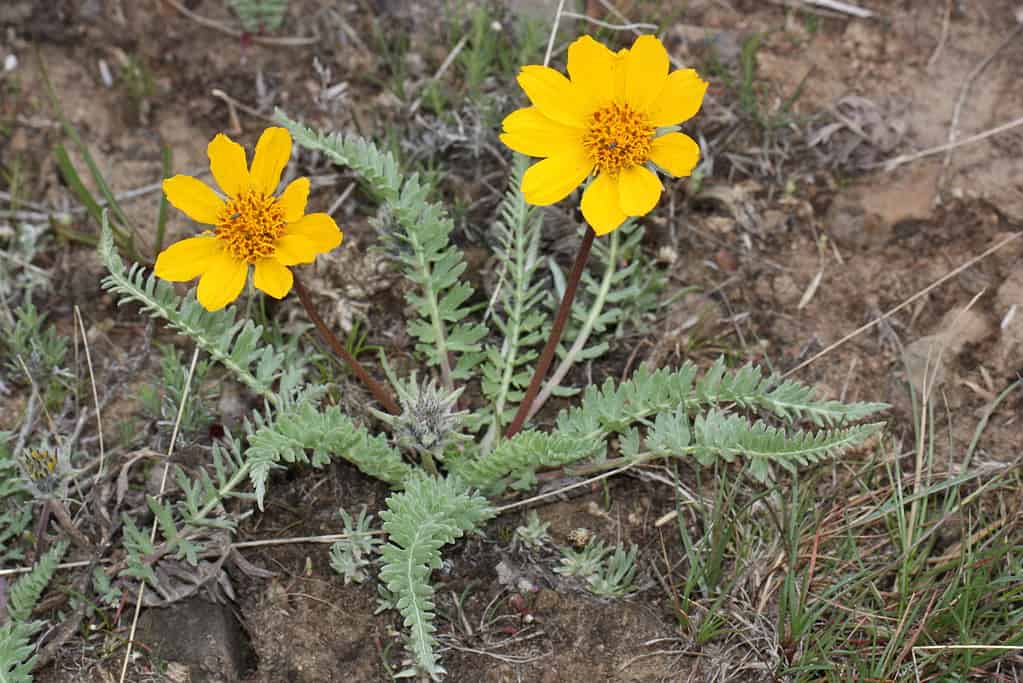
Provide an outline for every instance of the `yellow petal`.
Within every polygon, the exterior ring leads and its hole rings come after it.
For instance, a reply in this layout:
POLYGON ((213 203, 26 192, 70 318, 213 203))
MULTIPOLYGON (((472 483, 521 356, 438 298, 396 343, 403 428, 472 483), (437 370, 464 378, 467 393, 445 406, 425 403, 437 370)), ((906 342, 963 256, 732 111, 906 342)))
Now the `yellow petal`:
POLYGON ((674 176, 689 176, 700 160, 700 150, 698 144, 690 137, 681 133, 673 132, 655 138, 652 143, 650 155, 652 161, 667 172, 674 176))
POLYGON ((593 110, 589 108, 584 98, 579 96, 579 92, 565 76, 551 68, 537 65, 528 65, 523 67, 518 77, 518 82, 530 100, 545 116, 569 126, 584 127, 589 116, 593 110))
POLYGON ((663 89, 668 75, 669 65, 669 57, 661 41, 651 34, 637 37, 626 58, 625 91, 626 102, 639 112, 647 112, 663 89))
POLYGON ((273 258, 285 266, 289 266, 314 262, 318 252, 311 239, 303 235, 291 234, 286 234, 275 242, 275 252, 273 258))
POLYGON ((528 107, 511 112, 503 121, 504 132, 499 136, 503 143, 515 151, 534 157, 550 157, 566 152, 568 147, 582 144, 582 129, 566 126, 543 115, 537 107, 528 107))
POLYGON ((176 282, 181 282, 191 280, 205 272, 213 260, 222 251, 221 244, 214 236, 210 235, 189 238, 180 241, 163 250, 158 256, 154 268, 154 274, 161 279, 176 282))
POLYGON ((295 180, 290 183, 279 197, 278 202, 284 210, 285 214, 285 222, 292 223, 301 219, 305 212, 310 186, 309 178, 303 177, 295 180))
POLYGON ((675 125, 692 118, 699 110, 709 84, 700 78, 696 71, 692 69, 683 69, 671 72, 666 79, 664 87, 655 102, 651 105, 650 114, 653 125, 657 127, 675 125))
POLYGON ((622 170, 619 176, 619 185, 620 205, 625 214, 631 216, 643 216, 655 207, 663 190, 661 182, 655 173, 643 166, 637 165, 622 170))
POLYGON ((279 184, 282 171, 290 159, 292 143, 291 137, 287 129, 279 127, 272 127, 265 130, 257 143, 251 170, 252 183, 255 188, 267 195, 273 194, 279 184))
POLYGON ((283 299, 293 286, 293 276, 291 271, 274 258, 265 258, 255 262, 254 275, 254 283, 255 287, 277 299, 283 299))
POLYGON ((212 225, 217 224, 217 216, 224 203, 222 199, 206 184, 191 176, 177 175, 171 178, 164 180, 162 186, 169 203, 197 222, 212 225))
POLYGON ((628 58, 628 49, 624 48, 614 55, 611 78, 614 94, 614 101, 620 104, 625 104, 626 80, 626 69, 628 58))
POLYGON ((285 236, 293 235, 302 237, 308 240, 315 254, 328 252, 341 244, 343 235, 333 218, 327 213, 314 213, 305 216, 298 221, 290 224, 285 229, 285 236))
POLYGON ((572 83, 587 99, 588 105, 594 110, 604 107, 612 101, 614 96, 614 83, 611 77, 615 60, 615 55, 602 44, 587 36, 582 36, 569 46, 567 67, 572 83))
POLYGON ((564 198, 583 181, 593 168, 593 161, 581 146, 562 154, 539 161, 526 170, 522 178, 521 188, 526 202, 536 205, 550 205, 564 198))
POLYGON ((248 264, 231 256, 225 251, 221 251, 210 263, 208 268, 200 279, 197 291, 197 299, 207 310, 212 311, 220 310, 233 301, 239 296, 245 284, 248 272, 248 264))
POLYGON ((597 235, 604 235, 616 229, 625 221, 627 217, 620 207, 618 184, 618 180, 602 173, 597 176, 584 191, 581 202, 581 208, 583 215, 587 222, 594 230, 597 235))
POLYGON ((244 148, 231 140, 224 134, 217 134, 209 144, 207 149, 212 175, 223 192, 230 197, 235 197, 241 192, 250 188, 251 182, 244 148))

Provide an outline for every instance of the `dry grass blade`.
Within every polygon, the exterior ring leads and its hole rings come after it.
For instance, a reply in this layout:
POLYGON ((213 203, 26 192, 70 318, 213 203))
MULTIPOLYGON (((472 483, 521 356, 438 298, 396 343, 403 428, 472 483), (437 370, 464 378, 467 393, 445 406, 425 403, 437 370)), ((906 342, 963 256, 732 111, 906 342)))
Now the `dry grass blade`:
POLYGON ((559 0, 546 50, 543 65, 548 66, 552 55, 554 44, 562 14, 564 10, 565 0, 559 0))
POLYGON ((987 130, 959 141, 944 144, 913 153, 898 156, 889 160, 871 165, 869 168, 883 168, 887 173, 900 166, 917 160, 985 140, 1023 125, 1023 116, 1001 125, 987 130))
POLYGON ((105 449, 100 405, 89 343, 80 309, 77 305, 73 309, 78 328, 82 336, 82 340, 90 382, 91 390, 96 414, 99 455, 99 464, 98 477, 103 478, 105 462, 105 449))
MULTIPOLYGON (((170 466, 170 460, 175 447, 181 422, 188 399, 200 349, 196 347, 193 353, 173 428, 162 475, 158 495, 162 496, 165 490, 170 466)), ((120 676, 120 683, 124 683, 126 679, 128 666, 131 660, 131 656, 145 591, 145 581, 141 581, 135 607, 120 676)), ((158 522, 154 519, 150 535, 150 541, 155 540, 158 522)))

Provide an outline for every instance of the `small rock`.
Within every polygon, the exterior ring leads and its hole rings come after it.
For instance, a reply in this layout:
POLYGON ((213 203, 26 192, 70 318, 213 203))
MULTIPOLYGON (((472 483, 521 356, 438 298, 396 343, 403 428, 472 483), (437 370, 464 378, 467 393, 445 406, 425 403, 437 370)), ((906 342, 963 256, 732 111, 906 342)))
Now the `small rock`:
POLYGON ((945 381, 947 364, 959 354, 966 344, 977 343, 985 339, 993 333, 992 325, 982 314, 972 309, 955 308, 946 313, 939 324, 936 333, 918 339, 906 346, 903 352, 903 361, 906 368, 907 378, 917 392, 923 394, 925 387, 929 395, 945 381))
POLYGON ((213 683, 238 681, 252 669, 256 660, 241 627, 229 606, 212 603, 196 598, 192 598, 165 608, 151 608, 142 613, 139 623, 139 638, 161 660, 188 666, 191 683, 213 683))
POLYGON ((859 193, 849 195, 838 195, 832 202, 827 219, 827 229, 830 236, 840 245, 846 247, 864 248, 877 247, 886 243, 893 235, 893 226, 885 224, 878 216, 868 213, 864 205, 863 196, 859 193))
POLYGON ((557 591, 546 589, 541 589, 536 595, 534 604, 534 608, 537 612, 548 613, 552 613, 558 608, 561 603, 560 597, 557 591))
POLYGON ((662 245, 658 250, 656 256, 656 261, 661 264, 668 265, 673 265, 678 261, 679 255, 678 251, 670 246, 666 245, 662 245))
POLYGON ((894 237, 896 225, 904 221, 926 219, 931 216, 940 167, 934 164, 910 171, 896 179, 866 188, 857 188, 846 194, 837 195, 828 212, 828 232, 840 245, 865 248, 882 246, 894 237))
POLYGON ((987 318, 975 309, 953 308, 944 315, 938 327, 950 341, 949 348, 957 355, 966 344, 974 344, 982 341, 992 334, 992 327, 987 318))
POLYGON ((922 337, 906 345, 903 351, 903 361, 906 371, 908 380, 918 394, 923 395, 933 395, 934 390, 945 383, 945 362, 949 353, 946 340, 942 334, 922 337))
POLYGON ((788 305, 795 304, 802 296, 802 290, 791 275, 783 273, 776 276, 773 281, 773 291, 777 301, 783 305, 788 305))
POLYGON ((933 163, 911 168, 901 175, 876 184, 872 190, 864 195, 864 205, 867 211, 878 215, 882 221, 893 226, 906 220, 924 220, 930 218, 933 212, 938 180, 940 176, 940 164, 933 163))

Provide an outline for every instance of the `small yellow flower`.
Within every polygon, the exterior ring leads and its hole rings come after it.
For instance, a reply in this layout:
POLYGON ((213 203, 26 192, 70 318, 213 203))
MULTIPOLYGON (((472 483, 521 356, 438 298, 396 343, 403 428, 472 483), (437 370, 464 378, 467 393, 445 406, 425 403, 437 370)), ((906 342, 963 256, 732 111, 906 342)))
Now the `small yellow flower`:
POLYGON ((178 175, 164 181, 163 188, 169 202, 197 222, 215 227, 201 235, 177 242, 159 254, 154 269, 157 277, 180 283, 200 277, 196 298, 209 311, 219 310, 236 299, 246 284, 250 265, 254 267, 254 286, 279 300, 292 289, 293 275, 287 266, 313 262, 316 256, 340 245, 343 236, 333 219, 326 213, 305 214, 310 185, 308 178, 299 178, 290 183, 279 196, 274 196, 283 170, 290 157, 292 141, 286 128, 267 128, 258 141, 251 167, 247 166, 245 149, 222 134, 216 135, 207 147, 212 175, 227 198, 223 199, 206 184, 193 177, 178 175))
POLYGON ((23 451, 18 458, 18 462, 28 482, 30 489, 39 497, 45 498, 57 492, 66 473, 63 465, 57 451, 43 448, 23 451))
POLYGON ((571 44, 568 51, 568 78, 551 68, 537 65, 524 66, 517 80, 533 106, 517 110, 504 119, 501 140, 512 149, 532 157, 545 157, 525 172, 521 188, 527 203, 544 206, 561 200, 595 172, 595 176, 582 194, 581 209, 585 219, 599 236, 618 228, 628 216, 643 216, 655 207, 663 188, 658 176, 648 167, 649 161, 672 176, 689 176, 699 160, 699 147, 692 138, 676 131, 657 135, 658 129, 676 125, 694 116, 699 110, 708 85, 691 69, 669 71, 669 57, 662 43, 655 36, 639 36, 631 47, 615 53, 586 35, 571 44))

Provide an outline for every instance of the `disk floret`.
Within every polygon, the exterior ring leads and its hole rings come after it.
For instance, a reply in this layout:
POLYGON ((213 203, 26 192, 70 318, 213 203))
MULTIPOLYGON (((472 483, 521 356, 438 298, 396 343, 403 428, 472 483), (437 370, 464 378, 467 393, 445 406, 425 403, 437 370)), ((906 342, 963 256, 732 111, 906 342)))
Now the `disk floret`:
POLYGON ((627 104, 613 103, 593 113, 588 130, 583 138, 583 144, 592 159, 597 170, 616 177, 622 169, 645 163, 650 159, 651 147, 655 129, 646 115, 635 110, 627 104))
POLYGON ((217 238, 222 241, 227 251, 238 260, 253 264, 260 259, 275 255, 277 241, 284 235, 286 225, 284 209, 275 197, 266 195, 255 190, 249 190, 228 201, 219 211, 217 224, 214 231, 217 238))

